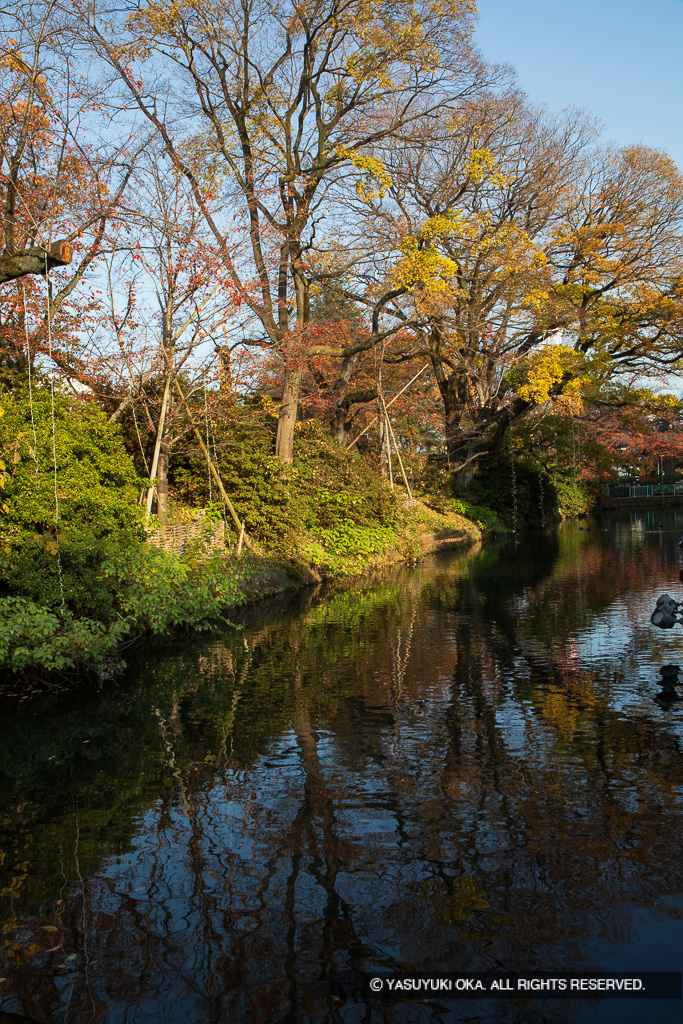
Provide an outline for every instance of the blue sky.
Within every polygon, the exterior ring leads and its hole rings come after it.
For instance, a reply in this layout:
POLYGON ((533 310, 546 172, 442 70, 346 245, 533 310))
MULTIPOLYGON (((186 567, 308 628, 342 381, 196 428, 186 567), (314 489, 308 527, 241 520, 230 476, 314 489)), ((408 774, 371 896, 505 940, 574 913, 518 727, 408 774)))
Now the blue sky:
POLYGON ((618 144, 641 143, 668 152, 683 171, 683 0, 571 0, 562 4, 555 0, 478 0, 479 18, 475 39, 485 58, 493 64, 511 64, 518 73, 518 82, 534 103, 546 103, 553 111, 572 106, 588 109, 605 124, 604 137, 618 144))

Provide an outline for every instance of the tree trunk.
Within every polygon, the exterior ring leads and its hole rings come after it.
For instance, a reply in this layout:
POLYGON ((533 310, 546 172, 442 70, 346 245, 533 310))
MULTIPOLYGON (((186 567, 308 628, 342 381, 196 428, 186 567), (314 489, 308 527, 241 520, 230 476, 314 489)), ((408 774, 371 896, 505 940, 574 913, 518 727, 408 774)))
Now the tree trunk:
POLYGON ((349 399, 345 394, 358 358, 358 353, 343 360, 334 385, 331 390, 331 394, 333 402, 333 409, 330 419, 330 429, 331 435, 340 446, 345 447, 347 440, 348 431, 346 422, 349 408, 351 403, 349 399))
MULTIPOLYGON (((157 476, 164 432, 164 427, 167 408, 170 401, 171 381, 171 374, 167 374, 157 430, 157 434, 150 476, 150 485, 147 496, 146 507, 147 516, 150 517, 153 500, 154 488, 153 481, 157 476)), ((168 466, 168 458, 166 464, 168 466)))
POLYGON ((349 414, 350 406, 367 404, 377 399, 377 388, 372 388, 361 391, 348 393, 341 397, 337 396, 333 399, 335 403, 330 419, 330 434, 341 447, 346 447, 348 437, 352 424, 349 414))
POLYGON ((293 461, 294 428, 296 423, 299 400, 300 387, 303 373, 303 363, 293 369, 287 368, 285 372, 285 380, 277 428, 276 445, 276 456, 285 464, 291 465, 293 461))
POLYGON ((347 409, 344 405, 340 404, 335 409, 331 418, 330 425, 331 436, 340 447, 346 447, 347 437, 346 421, 347 413, 347 409))
POLYGON ((476 470, 477 462, 475 455, 479 438, 469 422, 469 429, 463 425, 465 414, 475 415, 475 410, 468 407, 468 382, 465 374, 454 372, 447 374, 443 365, 439 359, 431 356, 444 408, 444 422, 448 472, 457 488, 466 488, 470 483, 476 470))
POLYGON ((449 452, 449 468, 452 482, 459 489, 468 487, 471 482, 477 467, 477 460, 474 456, 476 445, 472 439, 465 447, 460 439, 460 444, 449 452))
POLYGON ((166 439, 162 444, 159 456, 157 471, 157 515, 160 521, 164 519, 168 511, 168 471, 169 459, 168 442, 166 439))

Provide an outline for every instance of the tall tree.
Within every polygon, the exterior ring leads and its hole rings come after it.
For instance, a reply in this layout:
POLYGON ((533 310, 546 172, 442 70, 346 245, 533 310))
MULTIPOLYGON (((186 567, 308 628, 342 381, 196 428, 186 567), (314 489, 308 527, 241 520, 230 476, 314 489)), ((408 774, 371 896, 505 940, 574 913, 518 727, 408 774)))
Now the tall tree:
POLYGON ((435 131, 458 100, 479 88, 486 74, 469 47, 472 5, 464 0, 383 0, 371 4, 363 0, 285 0, 229 0, 170 3, 156 0, 134 11, 123 26, 115 13, 95 10, 90 22, 90 39, 120 77, 138 109, 158 133, 171 160, 187 180, 236 288, 280 358, 284 383, 275 450, 284 463, 291 462, 296 408, 309 339, 311 283, 330 278, 331 271, 319 271, 316 256, 337 244, 323 224, 335 196, 352 185, 367 193, 386 184, 386 172, 370 150, 385 138, 397 140, 418 121, 428 122, 435 131), (229 241, 235 219, 247 225, 249 244, 247 253, 234 254, 229 241))
POLYGON ((509 424, 552 395, 581 390, 591 376, 601 379, 623 373, 658 374, 681 359, 681 296, 683 181, 668 157, 638 146, 614 152, 596 148, 592 124, 571 114, 553 118, 527 107, 521 97, 514 95, 464 107, 452 138, 444 148, 405 147, 383 158, 393 184, 384 196, 370 202, 370 223, 384 256, 374 279, 387 293, 405 288, 394 315, 422 319, 413 346, 430 357, 443 403, 449 468, 466 485, 479 459, 499 445, 509 424))
POLYGON ((4 247, 0 262, 0 361, 6 366, 24 368, 30 353, 51 351, 53 360, 77 378, 85 368, 77 331, 86 332, 96 301, 93 294, 84 295, 86 274, 101 254, 106 231, 128 185, 134 162, 134 144, 127 130, 124 143, 119 140, 109 117, 106 139, 100 137, 104 118, 99 90, 94 90, 74 73, 69 28, 54 0, 6 7, 0 17, 0 66, 3 72, 0 88, 0 226, 4 247), (56 266, 57 272, 48 285, 46 297, 39 293, 34 279, 23 280, 28 275, 47 275, 56 266))
MULTIPOLYGON (((224 341, 222 326, 235 313, 231 284, 222 280, 222 267, 207 235, 205 224, 191 197, 180 185, 176 171, 160 166, 158 150, 151 144, 138 174, 136 193, 125 206, 126 238, 120 237, 108 271, 110 314, 108 326, 109 348, 101 353, 112 378, 118 383, 108 401, 116 406, 110 418, 119 418, 129 409, 139 414, 153 441, 150 449, 139 436, 138 442, 149 455, 147 470, 150 477, 148 511, 152 500, 152 481, 156 480, 157 512, 162 519, 168 508, 168 467, 173 448, 191 431, 183 399, 192 400, 219 376, 217 350, 224 341), (182 376, 182 399, 177 386, 182 376)), ((209 405, 207 396, 201 408, 209 405)))

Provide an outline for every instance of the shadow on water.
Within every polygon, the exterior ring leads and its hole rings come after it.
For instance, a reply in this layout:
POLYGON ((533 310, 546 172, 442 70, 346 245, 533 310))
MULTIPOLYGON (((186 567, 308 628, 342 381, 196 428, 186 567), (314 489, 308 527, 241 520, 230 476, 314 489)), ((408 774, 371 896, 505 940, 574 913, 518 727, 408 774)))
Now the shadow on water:
MULTIPOLYGON (((327 596, 291 596, 244 615, 240 631, 144 651, 122 684, 102 695, 3 702, 0 889, 4 937, 0 963, 2 1011, 71 1024, 215 1024, 247 1022, 609 1021, 610 1003, 446 1001, 384 1002, 369 997, 364 981, 376 971, 485 971, 497 968, 679 970, 683 912, 680 875, 683 710, 675 700, 661 700, 659 667, 683 662, 680 631, 657 632, 648 621, 660 591, 680 592, 677 512, 655 517, 629 515, 491 545, 480 552, 441 556, 383 581, 327 596)), ((647 1002, 636 1008, 654 1024, 680 1019, 680 1004, 647 1002)), ((636 1010, 612 1002, 624 1022, 636 1010)))

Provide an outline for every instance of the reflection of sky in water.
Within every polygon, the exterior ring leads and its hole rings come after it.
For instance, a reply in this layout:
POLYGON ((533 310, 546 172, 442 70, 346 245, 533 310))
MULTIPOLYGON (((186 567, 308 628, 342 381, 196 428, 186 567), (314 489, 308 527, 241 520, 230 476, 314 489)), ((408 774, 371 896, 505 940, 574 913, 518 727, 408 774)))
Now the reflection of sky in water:
POLYGON ((510 700, 503 700, 496 709, 496 723, 504 733, 507 749, 512 756, 523 757, 527 751, 529 744, 528 725, 524 713, 524 709, 518 702, 510 700))
MULTIPOLYGON (((511 1004, 366 1006, 361 994, 363 974, 379 969, 460 970, 592 967, 672 970, 679 966, 681 810, 680 710, 663 711, 654 701, 658 666, 683 659, 683 630, 659 631, 648 620, 660 592, 679 593, 677 532, 666 540, 622 519, 611 533, 582 535, 569 523, 532 556, 508 546, 459 568, 456 559, 427 562, 373 604, 369 590, 365 618, 344 594, 273 625, 208 643, 182 672, 182 653, 160 662, 167 690, 140 680, 121 700, 141 703, 132 725, 124 718, 102 770, 118 782, 86 818, 94 788, 89 764, 74 763, 32 827, 47 830, 49 844, 16 852, 31 879, 46 872, 45 891, 16 921, 23 946, 57 943, 43 927, 53 928, 74 959, 40 948, 38 959, 1 967, 13 986, 7 1008, 74 1024, 348 1024, 448 1024, 455 1020, 566 1023, 586 1019, 674 1024, 668 1007, 638 1005, 641 1018, 621 1014, 623 1003, 518 1008, 511 1004), (144 788, 133 783, 146 769, 129 737, 145 731, 154 753, 144 788), (337 973, 354 980, 353 997, 336 984, 337 973), (38 977, 45 986, 44 1001, 29 1002, 38 977), (91 851, 87 872, 72 858, 91 851), (127 821, 121 790, 135 811, 127 821)), ((22 773, 0 796, 11 810, 31 795, 22 773)), ((46 755, 37 740, 25 759, 34 766, 46 755)))
MULTIPOLYGON (((661 721, 663 711, 653 700, 658 691, 659 668, 664 663, 683 664, 683 628, 680 624, 668 631, 652 626, 649 620, 658 597, 665 592, 683 601, 683 584, 678 577, 683 558, 676 542, 683 531, 683 516, 675 509, 618 518, 609 528, 594 526, 592 531, 614 539, 616 558, 606 564, 589 561, 586 567, 578 562, 575 568, 556 581, 551 580, 545 584, 544 601, 573 604, 582 622, 571 629, 571 612, 564 630, 558 627, 555 652, 561 652, 563 669, 571 668, 574 679, 593 677, 604 682, 608 690, 608 707, 613 711, 640 718, 646 717, 661 721), (654 550, 659 555, 659 564, 648 558, 636 588, 632 586, 615 595, 606 607, 596 608, 590 605, 590 593, 597 581, 621 570, 625 561, 637 564, 654 550), (663 521, 666 529, 656 528, 663 521)), ((523 631, 525 652, 543 660, 549 654, 547 636, 538 639, 533 625, 539 622, 533 619, 535 587, 527 587, 520 593, 510 595, 506 603, 521 623, 528 623, 523 631)), ((511 749, 524 750, 525 726, 517 714, 514 696, 509 707, 497 707, 497 719, 506 731, 506 740, 511 749)), ((675 705, 665 710, 668 731, 683 739, 683 714, 675 705)), ((522 677, 531 673, 529 659, 523 655, 514 660, 514 673, 522 677)), ((564 529, 579 536, 579 526, 565 523, 564 529)), ((590 544, 596 539, 586 535, 586 530, 579 543, 590 544)))
MULTIPOLYGON (((585 668, 596 670, 605 677, 623 675, 622 684, 612 689, 609 705, 612 710, 660 716, 662 711, 652 707, 652 699, 660 688, 656 685, 660 666, 666 663, 683 664, 683 626, 677 625, 670 630, 661 630, 651 624, 649 619, 658 597, 668 588, 683 599, 680 586, 673 588, 670 581, 664 580, 660 585, 616 601, 606 610, 595 617, 589 629, 578 631, 572 643, 572 654, 585 668)), ((673 719, 669 726, 683 739, 683 722, 673 719)))

